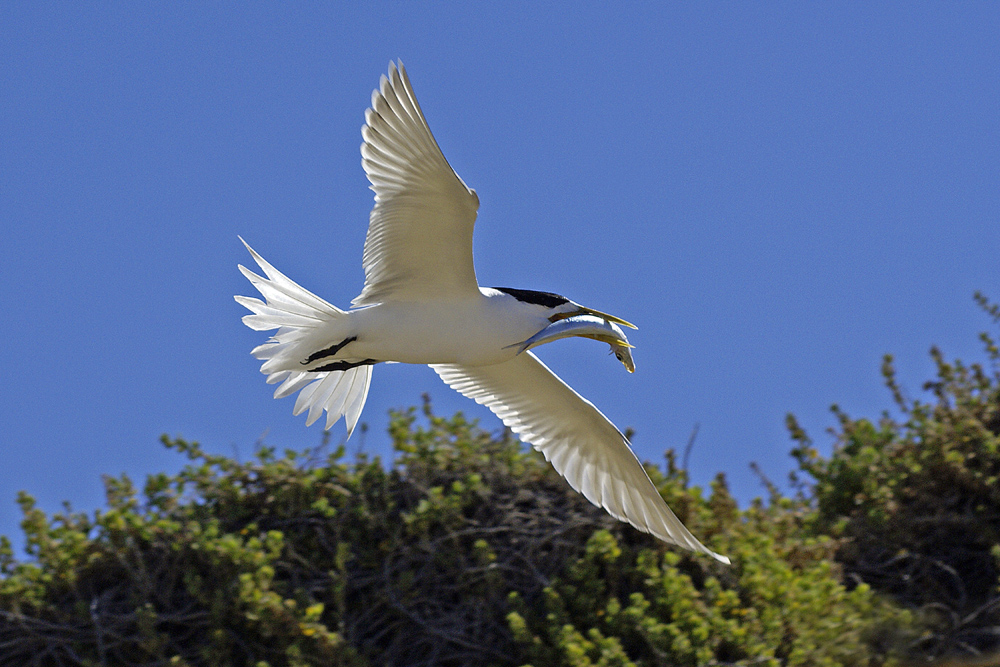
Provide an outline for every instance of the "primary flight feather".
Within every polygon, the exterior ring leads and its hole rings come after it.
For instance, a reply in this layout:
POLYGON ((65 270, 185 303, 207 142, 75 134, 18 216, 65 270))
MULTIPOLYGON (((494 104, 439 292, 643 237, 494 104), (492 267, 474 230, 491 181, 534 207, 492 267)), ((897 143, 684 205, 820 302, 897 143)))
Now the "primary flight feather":
POLYGON ((252 350, 278 399, 298 392, 293 414, 307 413, 307 426, 326 414, 326 429, 344 416, 349 436, 355 429, 367 396, 373 367, 380 362, 427 364, 452 388, 490 409, 514 432, 537 448, 574 489, 615 517, 663 540, 729 562, 700 543, 672 513, 642 468, 624 435, 594 406, 556 376, 528 348, 573 335, 604 341, 631 373, 634 369, 630 346, 620 326, 635 327, 620 318, 588 308, 557 294, 520 289, 479 287, 475 273, 471 243, 479 199, 450 166, 433 138, 402 64, 391 63, 374 94, 363 125, 362 163, 375 196, 362 258, 366 281, 351 310, 341 310, 293 282, 246 245, 264 276, 239 267, 265 300, 237 295, 236 301, 253 312, 242 320, 254 330, 277 330, 269 340, 252 350))

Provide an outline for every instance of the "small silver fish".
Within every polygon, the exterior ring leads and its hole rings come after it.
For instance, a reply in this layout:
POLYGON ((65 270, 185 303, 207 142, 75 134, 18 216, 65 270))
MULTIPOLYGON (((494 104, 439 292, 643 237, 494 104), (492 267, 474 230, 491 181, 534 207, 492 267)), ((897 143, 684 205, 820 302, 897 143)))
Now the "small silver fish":
POLYGON ((572 337, 585 337, 607 343, 616 357, 630 373, 635 371, 635 367, 630 350, 633 346, 629 343, 622 329, 615 323, 600 317, 589 315, 578 315, 556 321, 521 343, 510 346, 520 345, 518 354, 537 346, 563 338, 572 337))

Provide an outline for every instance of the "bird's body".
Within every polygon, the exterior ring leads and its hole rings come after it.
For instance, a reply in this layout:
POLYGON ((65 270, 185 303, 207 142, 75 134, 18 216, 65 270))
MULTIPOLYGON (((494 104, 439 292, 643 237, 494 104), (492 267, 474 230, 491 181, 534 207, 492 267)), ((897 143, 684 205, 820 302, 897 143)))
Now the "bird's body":
POLYGON ((528 348, 568 336, 583 336, 605 342, 630 372, 634 370, 629 344, 618 324, 633 327, 625 321, 548 292, 478 286, 472 256, 472 235, 479 199, 449 166, 430 132, 402 66, 391 65, 366 114, 362 162, 376 195, 362 261, 366 275, 365 286, 350 310, 341 310, 288 279, 247 246, 265 276, 239 267, 266 300, 239 296, 235 299, 254 313, 243 318, 251 329, 278 331, 253 351, 279 398, 299 392, 293 413, 308 412, 307 426, 326 412, 328 429, 343 415, 350 435, 358 420, 370 385, 372 368, 383 361, 430 365, 449 386, 486 406, 524 440, 540 450, 573 487, 617 518, 662 539, 728 561, 699 543, 666 506, 629 447, 627 439, 604 415, 546 368, 528 348))
POLYGON ((332 355, 316 359, 304 368, 316 367, 328 360, 346 360, 355 361, 366 359, 416 364, 463 364, 473 366, 496 364, 513 359, 517 353, 516 345, 548 326, 548 309, 520 301, 509 295, 492 288, 482 288, 478 294, 449 300, 389 301, 349 311, 345 323, 332 323, 323 338, 331 344, 351 338, 357 338, 332 355))

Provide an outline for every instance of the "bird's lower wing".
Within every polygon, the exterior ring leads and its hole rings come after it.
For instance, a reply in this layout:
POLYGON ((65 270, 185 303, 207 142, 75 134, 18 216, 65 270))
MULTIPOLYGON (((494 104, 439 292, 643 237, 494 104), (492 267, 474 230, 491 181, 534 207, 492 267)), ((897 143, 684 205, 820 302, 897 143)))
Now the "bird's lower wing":
POLYGON ((594 405, 575 392, 530 352, 526 352, 505 363, 487 366, 439 365, 431 366, 448 385, 464 395, 489 408, 515 433, 538 449, 571 486, 594 504, 607 510, 611 515, 655 536, 664 541, 706 554, 728 564, 729 559, 713 552, 700 543, 685 527, 664 502, 630 447, 626 438, 594 405))

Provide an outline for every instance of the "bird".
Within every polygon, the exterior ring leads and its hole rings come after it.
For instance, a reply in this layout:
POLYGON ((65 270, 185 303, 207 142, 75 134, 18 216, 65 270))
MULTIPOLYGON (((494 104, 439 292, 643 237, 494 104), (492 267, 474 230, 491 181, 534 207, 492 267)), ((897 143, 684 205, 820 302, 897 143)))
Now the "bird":
POLYGON ((480 287, 475 273, 472 240, 480 199, 449 165, 430 130, 402 62, 391 62, 372 96, 362 129, 361 162, 375 196, 362 256, 365 283, 347 311, 337 307, 287 278, 241 239, 263 275, 239 265, 239 269, 264 299, 236 295, 235 300, 252 312, 241 320, 254 331, 278 331, 252 351, 268 384, 277 384, 275 399, 297 394, 293 414, 307 413, 307 427, 326 412, 328 430, 343 416, 349 438, 365 405, 374 366, 381 363, 427 364, 450 387, 489 409, 524 442, 539 450, 571 487, 612 516, 669 543, 730 563, 698 541, 667 506, 632 450, 628 439, 604 414, 551 371, 529 348, 574 335, 604 341, 630 374, 635 368, 630 345, 621 327, 637 328, 624 319, 584 306, 556 293, 504 287, 480 287))

